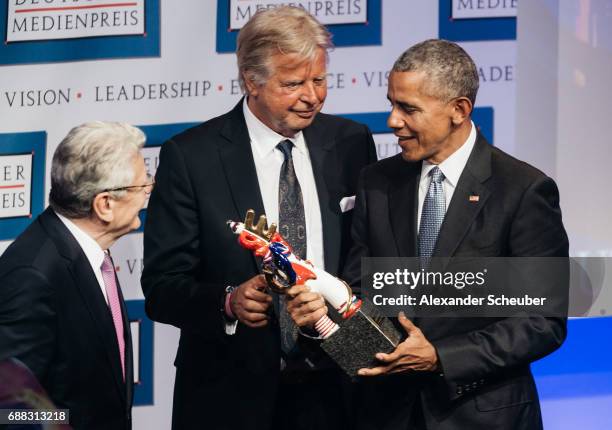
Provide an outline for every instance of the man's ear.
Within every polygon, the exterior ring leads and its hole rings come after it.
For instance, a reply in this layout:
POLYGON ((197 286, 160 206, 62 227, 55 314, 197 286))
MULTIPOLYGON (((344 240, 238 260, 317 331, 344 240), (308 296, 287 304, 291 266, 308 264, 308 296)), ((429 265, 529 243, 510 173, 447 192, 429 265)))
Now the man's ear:
POLYGON ((452 110, 451 117, 451 121, 454 126, 458 126, 462 124, 465 120, 469 118, 473 109, 472 102, 466 97, 459 97, 450 101, 452 110))
POLYGON ((113 209, 115 202, 111 196, 109 192, 103 192, 96 195, 93 201, 92 206, 92 211, 95 216, 104 222, 109 223, 113 220, 114 216, 113 209))

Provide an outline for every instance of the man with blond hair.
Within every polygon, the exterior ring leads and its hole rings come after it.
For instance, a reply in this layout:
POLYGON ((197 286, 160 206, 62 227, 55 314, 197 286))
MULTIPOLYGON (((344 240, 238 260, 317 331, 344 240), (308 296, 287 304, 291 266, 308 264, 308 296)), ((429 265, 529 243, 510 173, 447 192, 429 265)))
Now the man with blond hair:
POLYGON ((92 122, 73 128, 54 152, 51 169, 50 206, 11 244, 0 258, 0 362, 6 359, 18 359, 31 370, 57 408, 69 410, 69 423, 74 430, 130 430, 133 383, 131 339, 128 317, 116 276, 109 249, 120 237, 140 226, 138 214, 153 186, 147 174, 141 151, 146 136, 139 129, 123 123, 92 122))
POLYGON ((284 298, 271 296, 256 261, 247 250, 241 249, 225 221, 243 219, 248 208, 276 223, 297 254, 332 273, 341 272, 350 243, 351 202, 360 169, 375 160, 373 140, 367 126, 320 113, 327 94, 327 51, 331 46, 330 33, 302 8, 280 7, 255 14, 239 33, 237 53, 240 83, 246 95, 233 110, 170 139, 161 149, 156 188, 149 205, 145 236, 145 264, 142 281, 148 315, 154 320, 174 325, 182 330, 175 364, 177 369, 174 398, 173 429, 227 428, 234 429, 344 429, 347 417, 341 389, 342 372, 326 358, 308 328, 328 310, 318 294, 302 292, 299 307, 293 306, 292 316, 303 329, 299 335, 284 298))

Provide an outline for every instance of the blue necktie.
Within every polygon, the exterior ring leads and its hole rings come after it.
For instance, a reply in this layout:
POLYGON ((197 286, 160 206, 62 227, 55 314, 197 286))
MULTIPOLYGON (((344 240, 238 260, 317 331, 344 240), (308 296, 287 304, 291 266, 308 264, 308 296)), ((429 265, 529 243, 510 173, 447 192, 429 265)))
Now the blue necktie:
POLYGON ((431 178, 428 190, 424 200, 421 216, 418 240, 419 255, 421 258, 421 267, 426 269, 433 254, 438 235, 445 215, 446 207, 443 185, 442 183, 445 177, 441 170, 437 166, 430 170, 429 175, 431 178))

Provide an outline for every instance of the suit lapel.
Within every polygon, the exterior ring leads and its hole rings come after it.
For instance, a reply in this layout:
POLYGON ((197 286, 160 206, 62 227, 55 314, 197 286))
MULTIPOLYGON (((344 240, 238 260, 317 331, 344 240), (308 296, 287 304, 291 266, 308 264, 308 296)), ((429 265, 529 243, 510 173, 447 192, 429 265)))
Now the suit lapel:
POLYGON ((49 208, 40 217, 46 230, 56 245, 60 254, 69 261, 68 268, 72 276, 77 290, 90 314, 98 336, 104 347, 109 366, 111 366, 117 388, 124 401, 126 396, 119 357, 119 349, 111 314, 96 277, 87 258, 76 240, 65 226, 49 208))
POLYGON ((397 249, 397 255, 401 257, 412 257, 417 256, 417 238, 418 186, 420 175, 421 163, 408 163, 399 158, 396 169, 391 176, 389 188, 389 210, 391 227, 393 231, 393 235, 397 249))
POLYGON ((328 168, 335 163, 325 163, 327 157, 331 156, 331 150, 335 143, 332 137, 326 136, 319 121, 315 120, 310 126, 303 131, 311 162, 319 203, 321 216, 323 239, 325 268, 332 273, 337 273, 339 266, 342 225, 339 202, 334 202, 334 198, 328 186, 330 179, 334 173, 328 168))
POLYGON ((453 256, 458 246, 465 236, 474 220, 485 204, 490 195, 490 190, 484 183, 491 175, 491 148, 484 138, 479 134, 473 150, 461 175, 442 224, 433 256, 449 257, 453 256))
POLYGON ((231 112, 221 132, 226 141, 219 148, 220 156, 233 199, 239 216, 243 219, 248 209, 254 209, 257 217, 265 212, 260 190, 248 132, 242 109, 242 99, 231 112))
MULTIPOLYGON (((219 153, 225 175, 236 210, 237 220, 243 220, 248 209, 254 209, 257 218, 265 212, 254 161, 248 131, 243 113, 243 97, 230 113, 221 131, 224 140, 219 146, 219 153)), ((255 257, 251 256, 253 263, 258 271, 258 266, 255 257)))
POLYGON ((125 392, 119 353, 119 348, 116 336, 112 315, 101 291, 97 279, 90 268, 90 264, 85 255, 81 251, 81 255, 74 260, 70 269, 83 299, 93 317, 98 333, 101 337, 108 360, 112 368, 119 391, 125 400, 125 392))
MULTIPOLYGON (((124 329, 125 349, 125 372, 126 402, 128 410, 131 408, 133 396, 133 382, 134 378, 133 371, 133 355, 131 331, 130 321, 121 288, 118 288, 124 329)), ((116 280, 118 287, 120 284, 116 275, 116 280)))

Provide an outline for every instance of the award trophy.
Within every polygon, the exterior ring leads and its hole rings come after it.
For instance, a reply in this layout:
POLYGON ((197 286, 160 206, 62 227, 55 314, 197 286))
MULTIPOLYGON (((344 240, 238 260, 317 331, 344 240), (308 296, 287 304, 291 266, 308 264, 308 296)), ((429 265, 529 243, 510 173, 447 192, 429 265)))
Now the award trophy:
POLYGON ((254 255, 263 259, 262 270, 270 289, 283 295, 290 286, 305 284, 312 291, 320 294, 338 313, 342 319, 338 324, 325 314, 314 326, 322 340, 321 347, 348 375, 355 376, 358 369, 376 366, 375 353, 393 351, 401 339, 401 334, 389 320, 380 314, 374 305, 369 302, 357 298, 345 282, 293 254, 290 246, 276 230, 275 223, 268 228, 265 215, 260 216, 258 223, 254 225, 255 214, 253 210, 248 210, 244 223, 228 221, 228 226, 238 237, 238 242, 242 247, 251 251, 254 255))

